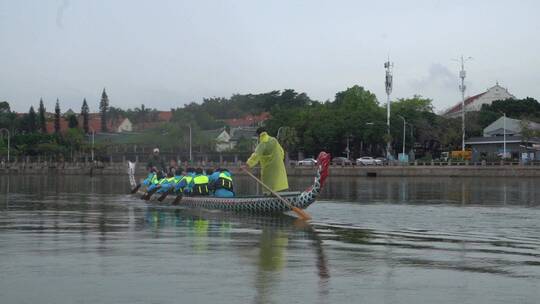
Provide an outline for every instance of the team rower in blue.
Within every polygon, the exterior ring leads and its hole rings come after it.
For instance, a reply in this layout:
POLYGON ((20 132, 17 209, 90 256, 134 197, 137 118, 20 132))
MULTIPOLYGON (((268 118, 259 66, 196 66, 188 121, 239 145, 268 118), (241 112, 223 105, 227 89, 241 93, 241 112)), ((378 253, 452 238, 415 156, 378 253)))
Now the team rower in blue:
POLYGON ((218 168, 213 174, 209 176, 210 183, 212 186, 214 196, 219 197, 233 197, 235 196, 234 192, 232 176, 228 169, 218 168))
POLYGON ((182 177, 175 187, 175 191, 177 194, 181 194, 190 195, 192 186, 193 178, 195 173, 193 168, 187 168, 186 174, 182 177))
POLYGON ((169 172, 166 177, 160 180, 158 184, 158 188, 157 193, 166 193, 170 191, 168 190, 174 189, 175 186, 177 182, 176 169, 172 166, 169 170, 169 172))

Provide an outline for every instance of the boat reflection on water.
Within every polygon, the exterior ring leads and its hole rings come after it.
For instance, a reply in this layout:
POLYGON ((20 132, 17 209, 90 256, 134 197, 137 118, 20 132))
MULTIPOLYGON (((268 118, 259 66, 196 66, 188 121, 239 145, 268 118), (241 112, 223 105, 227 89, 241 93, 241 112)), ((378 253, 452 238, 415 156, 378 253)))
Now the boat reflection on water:
MULTIPOLYGON (((225 240, 238 240, 255 239, 255 244, 250 246, 250 249, 256 248, 258 253, 250 255, 246 253, 245 245, 238 246, 238 254, 242 259, 249 258, 249 263, 256 267, 254 285, 257 292, 255 298, 255 303, 264 303, 271 302, 273 287, 280 282, 280 275, 287 266, 288 255, 287 251, 292 242, 308 242, 307 246, 312 248, 316 260, 309 263, 316 266, 316 271, 319 279, 318 286, 320 301, 324 301, 328 294, 330 274, 322 240, 317 231, 316 226, 308 224, 294 217, 287 215, 259 216, 217 211, 209 211, 160 207, 147 207, 145 211, 145 220, 147 227, 157 235, 161 229, 174 227, 187 233, 194 253, 199 254, 208 254, 218 248, 213 248, 216 242, 211 239, 216 238, 221 238, 225 240)), ((328 226, 321 229, 327 230, 328 226)))

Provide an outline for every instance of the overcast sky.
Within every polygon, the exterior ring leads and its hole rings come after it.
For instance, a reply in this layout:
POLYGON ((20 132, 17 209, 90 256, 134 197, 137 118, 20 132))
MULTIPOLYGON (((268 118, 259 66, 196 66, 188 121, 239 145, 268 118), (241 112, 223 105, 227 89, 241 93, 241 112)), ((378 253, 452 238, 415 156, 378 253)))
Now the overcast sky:
POLYGON ((466 95, 478 94, 498 82, 516 96, 540 98, 540 17, 540 1, 460 1, 334 1, 256 0, 203 1, 117 1, 107 0, 77 1, 44 1, 0 0, 0 101, 7 100, 15 111, 26 111, 42 97, 48 110, 52 112, 57 96, 64 112, 69 107, 78 112, 83 98, 87 98, 92 112, 96 111, 102 89, 106 87, 112 106, 127 108, 144 105, 165 110, 193 101, 201 102, 203 97, 228 97, 235 93, 260 93, 278 89, 292 88, 320 101, 334 98, 335 93, 357 84, 375 93, 381 102, 385 101, 383 64, 388 55, 395 64, 393 98, 409 97, 416 94, 432 98, 437 110, 441 110, 460 100, 458 88, 458 63, 451 60, 463 54, 474 58, 466 64, 468 89, 466 95))

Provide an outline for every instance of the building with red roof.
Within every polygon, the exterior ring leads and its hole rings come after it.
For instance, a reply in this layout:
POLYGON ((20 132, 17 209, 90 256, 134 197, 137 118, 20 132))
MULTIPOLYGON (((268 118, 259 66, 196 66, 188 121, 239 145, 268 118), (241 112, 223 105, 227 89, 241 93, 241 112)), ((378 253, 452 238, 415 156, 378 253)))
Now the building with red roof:
POLYGON ((253 127, 262 125, 265 121, 269 119, 271 116, 269 112, 263 112, 257 115, 247 115, 241 118, 239 118, 229 119, 225 120, 226 124, 231 127, 253 127))
MULTIPOLYGON (((511 94, 509 93, 507 89, 502 87, 497 83, 496 85, 490 88, 485 92, 469 97, 464 101, 465 107, 465 112, 472 111, 479 111, 483 104, 491 105, 493 101, 498 100, 503 100, 512 98, 516 98, 511 94)), ((461 117, 462 109, 462 102, 460 101, 445 111, 444 110, 442 115, 446 117, 451 118, 461 117)))
MULTIPOLYGON (((127 118, 122 117, 117 119, 108 119, 107 125, 108 133, 114 133, 131 132, 133 128, 131 121, 127 118)), ((89 122, 88 122, 90 133, 93 129, 97 133, 101 133, 101 115, 98 113, 89 113, 89 122)), ((69 128, 67 119, 60 117, 60 132, 65 133, 69 128)), ((54 119, 47 121, 46 127, 48 133, 55 133, 54 119)), ((78 115, 78 127, 83 129, 83 120, 82 116, 78 115)))
POLYGON ((170 111, 158 111, 158 120, 161 122, 169 122, 172 118, 172 112, 170 111))

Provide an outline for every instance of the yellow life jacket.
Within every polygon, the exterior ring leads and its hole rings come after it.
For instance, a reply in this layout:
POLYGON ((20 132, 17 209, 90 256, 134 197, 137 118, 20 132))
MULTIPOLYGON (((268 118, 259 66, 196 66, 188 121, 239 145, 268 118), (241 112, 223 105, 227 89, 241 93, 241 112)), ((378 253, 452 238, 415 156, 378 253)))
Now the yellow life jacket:
POLYGON ((192 193, 195 195, 207 195, 209 194, 209 190, 208 186, 209 180, 208 176, 204 175, 198 175, 193 178, 194 187, 193 185, 192 193))
POLYGON ((152 185, 153 184, 159 184, 160 180, 158 178, 156 173, 154 173, 150 181, 152 185))

